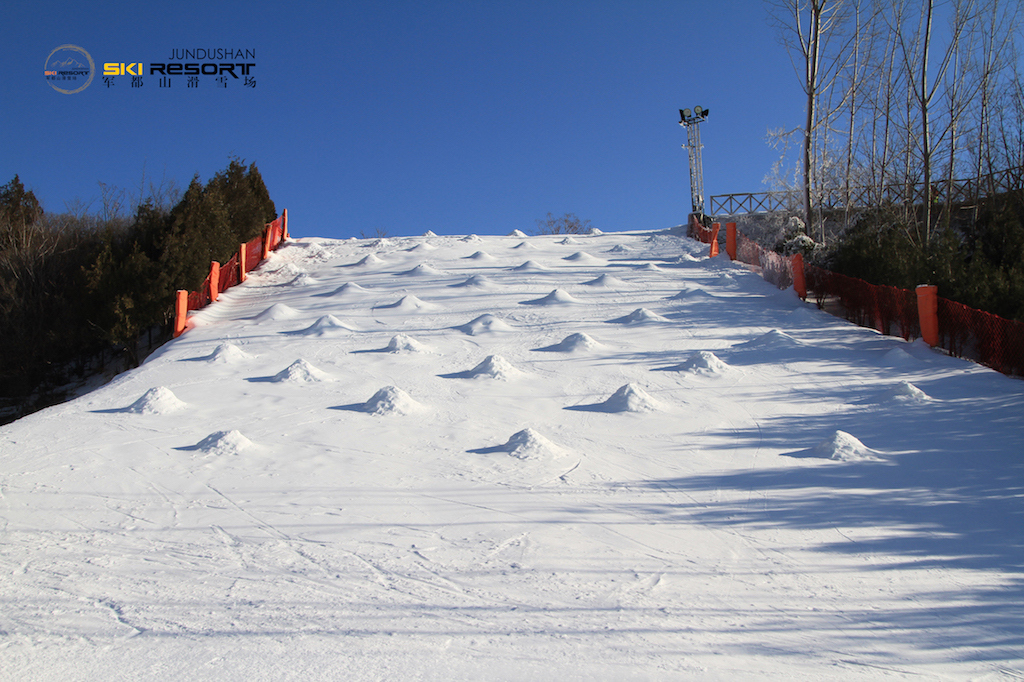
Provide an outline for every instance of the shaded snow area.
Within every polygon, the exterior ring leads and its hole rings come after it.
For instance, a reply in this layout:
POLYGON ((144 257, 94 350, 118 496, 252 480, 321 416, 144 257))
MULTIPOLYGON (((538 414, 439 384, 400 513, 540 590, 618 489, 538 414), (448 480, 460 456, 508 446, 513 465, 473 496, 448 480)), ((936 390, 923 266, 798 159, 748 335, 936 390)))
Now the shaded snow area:
POLYGON ((91 394, 0 428, 0 677, 11 680, 619 680, 1022 679, 1024 664, 1024 382, 828 316, 692 241, 661 232, 528 237, 522 235, 292 241, 213 305, 190 318, 190 329, 135 370, 91 394))

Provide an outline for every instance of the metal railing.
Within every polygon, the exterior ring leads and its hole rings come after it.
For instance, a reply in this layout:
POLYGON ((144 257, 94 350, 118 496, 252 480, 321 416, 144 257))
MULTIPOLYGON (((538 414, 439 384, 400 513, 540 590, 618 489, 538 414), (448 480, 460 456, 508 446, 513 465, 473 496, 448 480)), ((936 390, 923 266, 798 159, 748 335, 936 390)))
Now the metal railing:
MULTIPOLYGON (((817 210, 838 210, 895 204, 921 204, 926 200, 925 183, 896 183, 880 186, 863 186, 837 189, 817 193, 812 199, 817 210)), ((932 183, 932 200, 939 203, 949 202, 960 204, 976 202, 980 198, 999 193, 1021 189, 1024 185, 1024 167, 1015 167, 976 178, 948 181, 936 181, 932 183)), ((780 212, 799 212, 803 203, 801 192, 797 190, 777 191, 715 195, 710 196, 710 215, 735 215, 780 212)))

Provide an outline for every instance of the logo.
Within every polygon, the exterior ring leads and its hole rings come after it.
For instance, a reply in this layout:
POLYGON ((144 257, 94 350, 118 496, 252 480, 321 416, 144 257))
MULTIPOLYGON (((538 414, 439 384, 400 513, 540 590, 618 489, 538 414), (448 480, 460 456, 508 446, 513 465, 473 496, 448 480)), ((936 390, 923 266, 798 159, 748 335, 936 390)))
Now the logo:
POLYGON ((126 75, 143 76, 143 64, 139 62, 137 63, 104 63, 104 67, 103 76, 109 76, 126 75))
POLYGON ((44 65, 44 74, 49 85, 59 92, 66 94, 74 94, 82 91, 90 85, 95 74, 95 64, 90 54, 82 48, 75 45, 67 44, 54 49, 47 58, 44 65))

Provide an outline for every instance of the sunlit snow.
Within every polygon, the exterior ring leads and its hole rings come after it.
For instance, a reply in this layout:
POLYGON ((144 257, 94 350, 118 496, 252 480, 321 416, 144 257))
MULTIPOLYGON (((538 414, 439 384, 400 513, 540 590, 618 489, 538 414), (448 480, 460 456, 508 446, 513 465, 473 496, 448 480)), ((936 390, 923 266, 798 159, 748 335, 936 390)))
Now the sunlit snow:
POLYGON ((1018 679, 1024 675, 1024 382, 830 316, 701 245, 670 232, 596 233, 584 236, 425 236, 364 240, 303 239, 288 243, 139 367, 91 394, 0 427, 0 591, 0 677, 12 680, 621 680, 1018 679))

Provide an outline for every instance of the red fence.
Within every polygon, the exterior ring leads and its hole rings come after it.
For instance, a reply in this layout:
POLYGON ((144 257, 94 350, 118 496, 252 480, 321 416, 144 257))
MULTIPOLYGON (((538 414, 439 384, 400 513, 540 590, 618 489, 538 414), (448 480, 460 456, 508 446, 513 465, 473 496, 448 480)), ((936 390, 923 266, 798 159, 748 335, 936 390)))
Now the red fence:
POLYGON ((819 307, 824 309, 829 301, 846 319, 861 326, 870 327, 888 335, 901 336, 907 341, 921 336, 921 326, 916 293, 894 287, 873 285, 865 281, 812 266, 805 266, 806 287, 814 296, 819 307))
MULTIPOLYGON (((735 223, 727 223, 726 250, 730 258, 757 267, 765 279, 783 289, 792 285, 803 299, 811 291, 818 306, 862 326, 874 328, 884 334, 901 336, 907 340, 922 338, 932 346, 940 346, 954 356, 971 359, 1009 375, 1024 375, 1024 323, 1005 319, 937 296, 935 286, 921 286, 915 291, 871 283, 812 266, 805 266, 799 254, 789 258, 763 248, 737 231, 735 223)), ((691 215, 690 232, 692 237, 710 245, 711 256, 717 255, 718 223, 707 228, 691 215)))
POLYGON ((175 311, 174 336, 178 336, 185 331, 188 311, 200 309, 217 300, 220 292, 245 281, 247 273, 254 269, 288 237, 287 220, 287 208, 280 217, 265 226, 263 234, 240 246, 238 252, 222 266, 216 262, 212 262, 210 272, 198 291, 188 292, 180 289, 177 293, 175 311))
POLYGON ((1024 375, 1024 324, 1010 320, 945 299, 938 298, 937 314, 940 345, 956 356, 974 359, 1003 373, 1013 375, 1024 375))
POLYGON ((714 223, 711 228, 704 226, 695 214, 691 214, 690 219, 690 236, 702 242, 710 245, 711 255, 713 258, 719 254, 718 241, 719 227, 719 223, 714 223))

